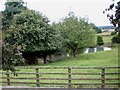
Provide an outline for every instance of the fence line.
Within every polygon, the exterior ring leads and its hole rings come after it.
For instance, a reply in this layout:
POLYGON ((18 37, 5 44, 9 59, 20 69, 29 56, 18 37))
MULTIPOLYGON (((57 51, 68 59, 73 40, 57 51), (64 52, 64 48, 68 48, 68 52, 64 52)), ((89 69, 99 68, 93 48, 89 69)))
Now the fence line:
POLYGON ((111 86, 115 87, 120 88, 120 81, 119 83, 120 78, 118 77, 120 74, 120 72, 118 72, 118 69, 120 69, 120 67, 47 67, 43 66, 41 67, 16 67, 19 69, 30 69, 35 71, 33 72, 17 72, 18 75, 21 75, 21 77, 15 77, 10 75, 14 74, 8 70, 6 72, 2 72, 3 76, 2 77, 2 82, 0 83, 4 84, 8 85, 8 86, 16 84, 27 84, 27 85, 31 84, 35 84, 37 88, 38 87, 41 87, 45 85, 49 86, 50 85, 54 85, 52 86, 57 87, 61 85, 64 87, 71 88, 77 86, 81 87, 86 85, 87 86, 93 85, 97 87, 104 88, 111 86), (100 72, 86 72, 82 71, 79 70, 90 70, 88 69, 95 70, 100 70, 100 72), (29 82, 23 81, 25 82, 18 81, 21 80, 33 80, 29 82), (107 72, 111 69, 113 69, 116 71, 114 72, 107 72), (89 75, 95 78, 88 77, 90 78, 85 78, 88 74, 89 75), (56 70, 53 73, 53 71, 52 72, 48 72, 48 69, 51 70, 56 70), (78 70, 80 71, 81 72, 72 72, 72 70, 78 70), (47 75, 51 75, 53 76, 47 77, 46 77, 43 75, 49 76, 47 75), (55 72, 56 71, 58 71, 61 70, 64 72, 55 72), (81 83, 81 81, 85 82, 86 83, 81 83), (29 75, 25 77, 22 76, 27 75, 29 75), (31 75, 35 75, 31 77, 29 77, 31 75), (56 75, 59 75, 59 77, 56 77, 56 75), (57 82, 51 82, 55 80, 57 82), (92 81, 95 81, 95 83, 92 83, 92 81), (44 70, 42 71, 40 73, 40 70, 44 70), (81 77, 78 78, 78 76, 82 76, 81 77), (87 83, 90 81, 91 81, 91 83, 87 83), (99 81, 100 81, 100 83, 96 83, 99 81), (43 71, 47 71, 47 72, 43 72, 43 71), (66 79, 64 76, 66 75, 66 79), (100 78, 96 78, 96 76, 98 77, 100 78), (80 75, 84 75, 84 78, 83 76, 80 75), (77 83, 74 82, 76 81, 77 83), (107 82, 110 81, 112 82, 107 82), (63 77, 61 77, 62 75, 63 77), (48 81, 49 79, 49 83, 48 81), (107 77, 108 76, 110 77, 107 77), (13 81, 14 80, 16 81, 13 81), (36 81, 33 81, 34 80, 36 81), (65 82, 66 81, 68 82, 65 82))

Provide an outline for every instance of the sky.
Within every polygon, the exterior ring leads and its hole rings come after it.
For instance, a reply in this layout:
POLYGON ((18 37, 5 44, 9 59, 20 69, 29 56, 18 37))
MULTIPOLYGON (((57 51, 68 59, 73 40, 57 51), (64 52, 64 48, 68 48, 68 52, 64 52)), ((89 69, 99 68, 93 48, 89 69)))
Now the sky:
MULTIPOLYGON (((112 5, 112 0, 24 0, 22 1, 27 2, 27 6, 30 10, 31 9, 38 11, 44 15, 46 15, 52 23, 53 22, 57 22, 64 18, 65 17, 69 15, 67 14, 71 11, 73 11, 75 14, 75 16, 80 17, 85 17, 89 18, 89 22, 92 23, 93 23, 97 26, 106 26, 111 25, 106 15, 107 14, 103 14, 103 10, 106 8, 108 8, 111 3, 112 5)), ((0 0, 0 11, 3 11, 5 8, 4 3, 7 1, 5 0, 0 0)))

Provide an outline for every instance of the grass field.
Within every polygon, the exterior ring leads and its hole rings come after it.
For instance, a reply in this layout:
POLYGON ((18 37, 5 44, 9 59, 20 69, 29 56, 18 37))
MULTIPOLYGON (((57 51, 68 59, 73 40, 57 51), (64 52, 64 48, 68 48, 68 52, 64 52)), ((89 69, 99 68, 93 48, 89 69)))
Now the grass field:
MULTIPOLYGON (((87 67, 92 66, 99 67, 99 66, 103 67, 101 66, 118 66, 118 50, 116 47, 115 49, 108 51, 102 51, 94 53, 82 54, 81 54, 74 58, 70 58, 65 60, 57 61, 52 63, 46 64, 41 64, 37 66, 89 66, 87 67)), ((45 72, 49 73, 47 72, 62 73, 66 73, 67 71, 68 70, 58 69, 59 70, 54 69, 50 70, 52 69, 48 69, 44 70, 42 69, 38 71, 41 72, 45 72)), ((38 75, 42 78, 66 78, 69 76, 65 75, 38 75)), ((98 75, 74 75, 71 77, 78 78, 99 78, 102 76, 98 75)), ((14 76, 12 73, 11 77, 20 78, 35 78, 36 76, 35 74, 31 75, 32 74, 25 75, 27 74, 18 74, 18 76, 14 76)), ((101 81, 102 80, 95 81, 97 80, 92 80, 92 82, 89 80, 84 80, 86 81, 80 80, 73 80, 72 83, 100 83, 101 81)), ((86 72, 97 73, 101 72, 101 70, 93 69, 95 70, 91 69, 87 70, 87 69, 85 70, 74 70, 71 72, 86 72)), ((58 83, 58 82, 59 81, 59 83, 63 83, 67 83, 68 81, 67 80, 40 80, 40 82, 41 82, 58 83)), ((36 80, 30 80, 28 79, 29 80, 21 79, 17 80, 19 79, 14 79, 10 81, 15 82, 36 82, 36 80)), ((35 72, 35 70, 33 69, 19 69, 21 70, 16 72, 24 72, 22 73, 31 72, 35 72)), ((118 75, 109 75, 107 76, 105 77, 107 78, 118 78, 118 75)), ((106 72, 118 72, 118 70, 113 69, 111 70, 106 70, 106 72)), ((33 86, 33 87, 37 85, 33 84, 23 84, 22 86, 33 86)), ((113 82, 119 82, 116 80, 110 80, 106 82, 110 83, 113 82)), ((15 83, 11 85, 20 86, 22 85, 20 84, 18 84, 15 83)), ((48 84, 47 86, 45 85, 41 85, 44 87, 48 87, 48 84)), ((90 88, 94 87, 96 86, 87 86, 90 88)), ((82 86, 73 86, 76 87, 84 87, 82 86)), ((55 85, 53 86, 57 86, 57 87, 59 86, 55 85)), ((107 86, 105 87, 110 87, 108 86, 107 86)))
MULTIPOLYGON (((52 63, 44 64, 40 64, 36 66, 78 66, 80 67, 85 66, 90 67, 88 66, 97 67, 101 66, 99 67, 114 66, 118 66, 118 49, 116 46, 115 48, 111 48, 113 49, 109 51, 101 51, 94 53, 80 54, 75 57, 76 58, 72 57, 64 60, 57 61, 52 63)), ((69 76, 63 75, 38 75, 42 78, 66 78, 69 76)), ((73 76, 71 77, 78 78, 100 78, 100 76, 88 75, 75 75, 77 76, 73 76)), ((49 69, 45 70, 39 70, 39 72, 54 72, 58 73, 62 72, 63 73, 67 72, 67 70, 62 70, 64 69, 58 70, 54 69, 52 70, 49 69)), ((35 73, 34 75, 27 75, 21 74, 17 76, 14 76, 12 73, 11 77, 19 78, 23 77, 21 78, 34 78, 36 77, 35 73)), ((62 83, 68 82, 69 81, 61 80, 49 80, 51 81, 47 80, 42 80, 39 82, 48 82, 53 83, 51 82, 57 83, 58 81, 62 83)), ((26 72, 35 72, 35 70, 33 69, 19 69, 21 70, 16 72, 21 72, 25 73, 26 72)), ((71 82, 74 83, 91 83, 91 81, 90 80, 82 81, 83 80, 79 81, 80 80, 76 81, 75 80, 71 82)), ((110 42, 110 40, 111 36, 107 35, 103 35, 103 37, 105 41, 106 42, 110 42)), ((101 70, 94 70, 88 69, 90 70, 85 70, 84 72, 93 72, 93 73, 97 72, 101 72, 101 70)), ((25 80, 21 79, 23 80, 19 80, 19 82, 36 82, 36 80, 25 80)), ((118 78, 118 75, 108 75, 110 76, 106 76, 106 78, 118 78)), ((118 72, 118 70, 117 70, 111 69, 113 70, 108 70, 105 72, 118 72)), ((102 81, 100 80, 98 81, 94 80, 93 79, 92 83, 99 83, 102 81)), ((34 85, 32 84, 28 84, 30 85, 23 84, 22 86, 36 86, 34 83, 34 85)), ((71 72, 82 72, 84 71, 82 70, 75 70, 73 71, 71 72)), ((106 82, 119 82, 116 80, 117 81, 111 80, 106 82)), ((18 79, 15 79, 13 80, 10 81, 17 82, 18 82, 18 79)), ((15 84, 17 83, 13 84, 13 85, 17 86, 21 86, 20 84, 15 84)), ((81 86, 75 86, 78 87, 83 87, 81 86)), ((93 86, 88 86, 89 88, 93 86)), ((33 65, 33 67, 35 66, 37 65, 33 65)), ((3 76, 5 76, 4 74, 3 76)), ((5 81, 4 79, 3 81, 5 81)), ((44 84, 43 86, 45 86, 44 84)), ((108 85, 107 87, 109 87, 108 85)))
POLYGON ((68 59, 55 62, 47 64, 42 64, 39 66, 118 66, 118 49, 112 49, 114 50, 106 51, 102 51, 94 53, 81 54, 74 58, 72 58, 68 59))

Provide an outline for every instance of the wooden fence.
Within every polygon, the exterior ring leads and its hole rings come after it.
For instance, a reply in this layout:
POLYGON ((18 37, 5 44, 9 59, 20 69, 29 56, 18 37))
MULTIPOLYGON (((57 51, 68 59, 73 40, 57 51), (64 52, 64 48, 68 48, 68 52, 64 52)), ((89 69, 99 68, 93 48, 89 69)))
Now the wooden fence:
POLYGON ((3 85, 12 86, 10 85, 16 86, 20 86, 22 84, 24 86, 29 86, 46 87, 55 87, 72 88, 97 88, 108 88, 110 87, 115 88, 119 88, 120 86, 120 81, 119 83, 120 78, 120 76, 119 78, 120 72, 118 71, 120 68, 120 67, 49 67, 44 66, 40 67, 17 67, 18 71, 19 69, 21 70, 16 72, 17 76, 14 76, 13 73, 8 70, 6 72, 4 71, 0 72, 2 73, 2 80, 0 81, 2 84, 3 85))

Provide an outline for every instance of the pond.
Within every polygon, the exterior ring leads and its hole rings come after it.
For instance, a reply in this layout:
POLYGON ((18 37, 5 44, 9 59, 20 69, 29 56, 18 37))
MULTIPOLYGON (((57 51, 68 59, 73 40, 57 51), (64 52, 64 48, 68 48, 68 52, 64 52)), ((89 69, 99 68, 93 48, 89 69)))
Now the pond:
POLYGON ((93 48, 87 48, 85 49, 85 53, 94 52, 100 51, 104 51, 111 50, 111 48, 105 47, 97 47, 93 48))

